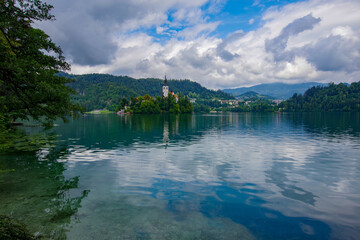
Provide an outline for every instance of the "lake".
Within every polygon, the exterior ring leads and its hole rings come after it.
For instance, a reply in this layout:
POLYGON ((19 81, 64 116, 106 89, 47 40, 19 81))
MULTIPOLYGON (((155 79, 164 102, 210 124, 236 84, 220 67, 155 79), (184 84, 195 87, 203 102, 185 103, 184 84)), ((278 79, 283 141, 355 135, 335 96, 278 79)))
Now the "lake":
POLYGON ((34 136, 45 136, 49 139, 37 152, 0 154, 0 213, 12 216, 27 224, 28 228, 38 236, 55 239, 307 239, 360 239, 360 113, 350 113, 257 114, 251 113, 227 114, 152 115, 117 116, 113 115, 88 115, 65 124, 60 122, 52 129, 44 132, 38 127, 19 127, 19 131, 34 136))

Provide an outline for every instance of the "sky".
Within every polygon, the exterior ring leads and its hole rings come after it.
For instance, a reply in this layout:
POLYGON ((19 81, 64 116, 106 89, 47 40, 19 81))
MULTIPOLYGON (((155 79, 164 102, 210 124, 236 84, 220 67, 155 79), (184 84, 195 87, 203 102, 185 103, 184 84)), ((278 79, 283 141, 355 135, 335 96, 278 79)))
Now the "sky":
POLYGON ((292 83, 309 82, 349 82, 360 81, 360 0, 310 0, 304 1, 290 0, 135 0, 46 0, 55 7, 52 11, 56 21, 37 22, 35 25, 45 31, 62 49, 73 74, 100 73, 130 76, 136 78, 164 78, 165 73, 168 79, 189 79, 211 89, 219 89, 241 87, 274 82, 292 83))

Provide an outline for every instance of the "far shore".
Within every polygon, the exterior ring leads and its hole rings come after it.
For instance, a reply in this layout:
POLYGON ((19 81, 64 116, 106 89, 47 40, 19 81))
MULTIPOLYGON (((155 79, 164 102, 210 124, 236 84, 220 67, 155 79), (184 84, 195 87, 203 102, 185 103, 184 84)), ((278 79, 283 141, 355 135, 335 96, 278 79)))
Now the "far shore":
POLYGON ((84 113, 86 114, 111 114, 115 113, 114 111, 110 111, 105 109, 101 110, 94 110, 87 112, 84 113))

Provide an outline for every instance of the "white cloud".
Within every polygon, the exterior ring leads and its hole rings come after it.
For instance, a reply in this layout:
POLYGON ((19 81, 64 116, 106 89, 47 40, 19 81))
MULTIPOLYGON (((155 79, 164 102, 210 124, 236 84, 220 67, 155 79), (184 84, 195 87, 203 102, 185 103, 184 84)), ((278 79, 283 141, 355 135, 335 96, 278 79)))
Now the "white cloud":
POLYGON ((206 35, 213 32, 217 28, 220 23, 221 22, 214 22, 210 23, 198 24, 193 27, 187 28, 179 32, 177 35, 179 37, 187 39, 193 39, 200 35, 206 34, 204 35, 206 35))
POLYGON ((219 11, 225 1, 210 1, 202 0, 182 1, 178 0, 162 1, 158 0, 148 1, 118 1, 110 0, 98 2, 93 1, 66 1, 54 4, 57 21, 48 25, 41 25, 61 46, 66 54, 72 62, 72 72, 77 73, 99 72, 126 75, 137 77, 163 77, 165 72, 172 78, 186 78, 191 79, 211 88, 222 88, 273 82, 296 82, 317 81, 332 82, 347 81, 360 81, 360 2, 356 0, 312 0, 293 3, 280 8, 269 8, 262 16, 262 25, 258 29, 245 33, 239 30, 223 38, 215 33, 222 26, 220 21, 212 22, 206 13, 219 11), (148 35, 141 29, 153 27, 158 34, 171 36, 170 40, 159 42, 155 38, 148 35), (282 47, 274 45, 277 52, 266 50, 266 42, 278 43, 282 34, 282 47), (304 21, 312 21, 308 27, 300 28, 304 21), (200 7, 209 2, 210 7, 206 10, 200 7), (70 5, 80 10, 75 14, 70 5), (167 20, 170 15, 174 20, 167 20))
POLYGON ((352 27, 346 26, 339 26, 332 29, 331 34, 335 36, 338 35, 344 38, 349 39, 356 41, 360 40, 359 39, 359 38, 351 28, 352 27))
POLYGON ((310 64, 305 59, 297 56, 293 62, 287 62, 283 63, 283 70, 281 70, 276 73, 276 77, 280 78, 281 79, 290 79, 294 78, 297 79, 301 78, 304 79, 309 79, 309 80, 313 79, 317 76, 315 68, 310 64))

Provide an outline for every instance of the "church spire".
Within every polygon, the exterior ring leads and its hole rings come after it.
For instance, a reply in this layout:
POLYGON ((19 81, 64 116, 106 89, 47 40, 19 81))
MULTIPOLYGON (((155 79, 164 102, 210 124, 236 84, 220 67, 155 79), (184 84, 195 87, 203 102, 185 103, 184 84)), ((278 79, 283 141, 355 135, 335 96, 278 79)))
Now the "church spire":
POLYGON ((165 73, 165 78, 163 87, 162 88, 163 92, 162 90, 163 94, 163 97, 168 97, 169 89, 169 87, 167 85, 167 80, 166 75, 165 73))

